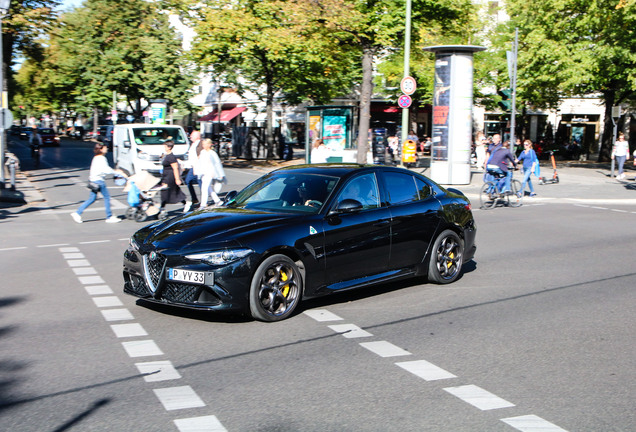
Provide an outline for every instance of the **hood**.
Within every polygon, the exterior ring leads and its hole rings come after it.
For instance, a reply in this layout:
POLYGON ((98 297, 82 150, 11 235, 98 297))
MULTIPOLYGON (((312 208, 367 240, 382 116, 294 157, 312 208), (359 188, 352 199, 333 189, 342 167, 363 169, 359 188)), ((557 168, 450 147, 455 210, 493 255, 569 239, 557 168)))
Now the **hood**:
POLYGON ((216 208, 208 210, 200 210, 162 222, 150 225, 138 231, 134 237, 141 244, 148 246, 152 244, 155 249, 172 249, 176 251, 202 249, 208 246, 226 244, 241 245, 240 239, 244 235, 255 231, 268 229, 294 216, 282 214, 261 212, 243 209, 216 208))

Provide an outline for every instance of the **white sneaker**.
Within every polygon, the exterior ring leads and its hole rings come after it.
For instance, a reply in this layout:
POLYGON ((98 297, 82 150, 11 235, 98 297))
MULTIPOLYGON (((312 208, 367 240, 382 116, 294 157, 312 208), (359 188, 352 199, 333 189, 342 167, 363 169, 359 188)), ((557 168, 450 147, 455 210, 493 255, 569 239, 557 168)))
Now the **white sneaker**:
POLYGON ((72 212, 70 215, 76 223, 83 223, 83 221, 81 215, 76 212, 72 212))
POLYGON ((190 201, 186 201, 183 211, 183 213, 187 213, 191 208, 192 206, 192 202, 190 201))
POLYGON ((121 222, 121 219, 115 216, 111 216, 104 221, 107 223, 117 223, 121 222))

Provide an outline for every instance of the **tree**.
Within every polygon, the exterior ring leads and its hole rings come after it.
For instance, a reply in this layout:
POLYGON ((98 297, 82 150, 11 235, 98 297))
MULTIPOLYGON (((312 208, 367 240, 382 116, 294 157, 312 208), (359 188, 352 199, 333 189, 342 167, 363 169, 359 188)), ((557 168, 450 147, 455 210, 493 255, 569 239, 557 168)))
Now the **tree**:
MULTIPOLYGON (((397 51, 403 46, 405 27, 405 0, 290 0, 305 12, 299 16, 311 17, 311 21, 323 29, 328 37, 335 38, 343 45, 358 52, 362 75, 359 94, 359 103, 358 148, 357 159, 358 163, 366 163, 368 144, 368 132, 370 124, 370 111, 373 88, 373 76, 374 58, 380 55, 397 51)), ((467 13, 472 8, 469 0, 413 0, 411 21, 414 29, 413 35, 417 36, 419 27, 435 22, 446 28, 454 21, 460 23, 467 19, 467 13)))
POLYGON ((8 83, 9 94, 11 99, 14 93, 14 87, 11 67, 14 62, 15 53, 18 53, 25 57, 41 59, 43 49, 39 41, 56 17, 55 9, 61 2, 57 0, 13 0, 10 4, 9 12, 2 20, 2 39, 3 61, 3 76, 8 83))
POLYGON ((519 28, 520 47, 519 52, 518 92, 525 99, 540 107, 555 107, 564 96, 600 94, 605 104, 605 121, 601 148, 598 161, 607 161, 610 155, 612 132, 611 107, 634 99, 636 87, 636 39, 633 34, 636 23, 636 2, 632 0, 549 0, 543 1, 509 0, 506 5, 511 18, 510 29, 519 28))
POLYGON ((197 10, 195 1, 189 14, 194 14, 194 29, 197 35, 193 43, 192 56, 197 63, 211 71, 219 81, 236 88, 240 94, 249 90, 266 103, 266 145, 270 157, 273 147, 273 108, 275 97, 290 103, 305 101, 320 103, 329 101, 336 95, 346 92, 351 85, 352 57, 331 38, 324 38, 312 28, 303 26, 295 18, 295 10, 290 2, 279 0, 239 0, 232 2, 221 0, 211 0, 197 10))
POLYGON ((169 99, 173 105, 187 105, 193 83, 191 67, 184 59, 180 38, 169 25, 167 15, 157 8, 157 4, 143 0, 87 0, 83 6, 61 16, 58 24, 49 34, 50 38, 43 62, 42 75, 47 77, 40 89, 44 93, 48 93, 59 102, 70 104, 79 109, 89 106, 107 109, 112 104, 113 92, 124 98, 136 117, 140 117, 145 107, 141 102, 154 98, 169 99))

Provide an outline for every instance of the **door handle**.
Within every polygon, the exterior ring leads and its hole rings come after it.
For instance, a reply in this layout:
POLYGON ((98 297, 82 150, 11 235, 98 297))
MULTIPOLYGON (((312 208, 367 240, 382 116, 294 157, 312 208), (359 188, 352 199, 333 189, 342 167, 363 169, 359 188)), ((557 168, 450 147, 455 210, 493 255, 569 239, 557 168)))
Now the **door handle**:
POLYGON ((374 223, 374 226, 378 227, 387 225, 391 222, 390 221, 385 219, 386 220, 381 220, 374 223))

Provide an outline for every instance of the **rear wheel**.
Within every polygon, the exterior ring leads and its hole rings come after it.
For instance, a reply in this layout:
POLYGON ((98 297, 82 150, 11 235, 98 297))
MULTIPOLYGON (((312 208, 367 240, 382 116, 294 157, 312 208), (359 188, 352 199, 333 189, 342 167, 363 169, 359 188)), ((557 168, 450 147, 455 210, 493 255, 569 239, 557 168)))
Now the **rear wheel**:
POLYGON ((125 217, 129 220, 134 220, 138 211, 139 210, 135 207, 128 207, 125 213, 125 217))
POLYGON ((283 320, 291 315, 300 301, 303 283, 299 268, 290 258, 284 255, 277 254, 269 257, 262 262, 256 270, 252 279, 249 297, 250 303, 250 313, 254 319, 270 322, 283 320))
POLYGON ((481 188, 480 197, 480 203, 482 209, 490 209, 495 207, 497 200, 498 193, 494 182, 485 182, 481 188))
POLYGON ((440 284, 447 284, 455 281, 459 276, 463 262, 463 258, 464 244, 461 238, 454 232, 450 230, 444 230, 437 238, 433 246, 429 264, 428 280, 440 284))

